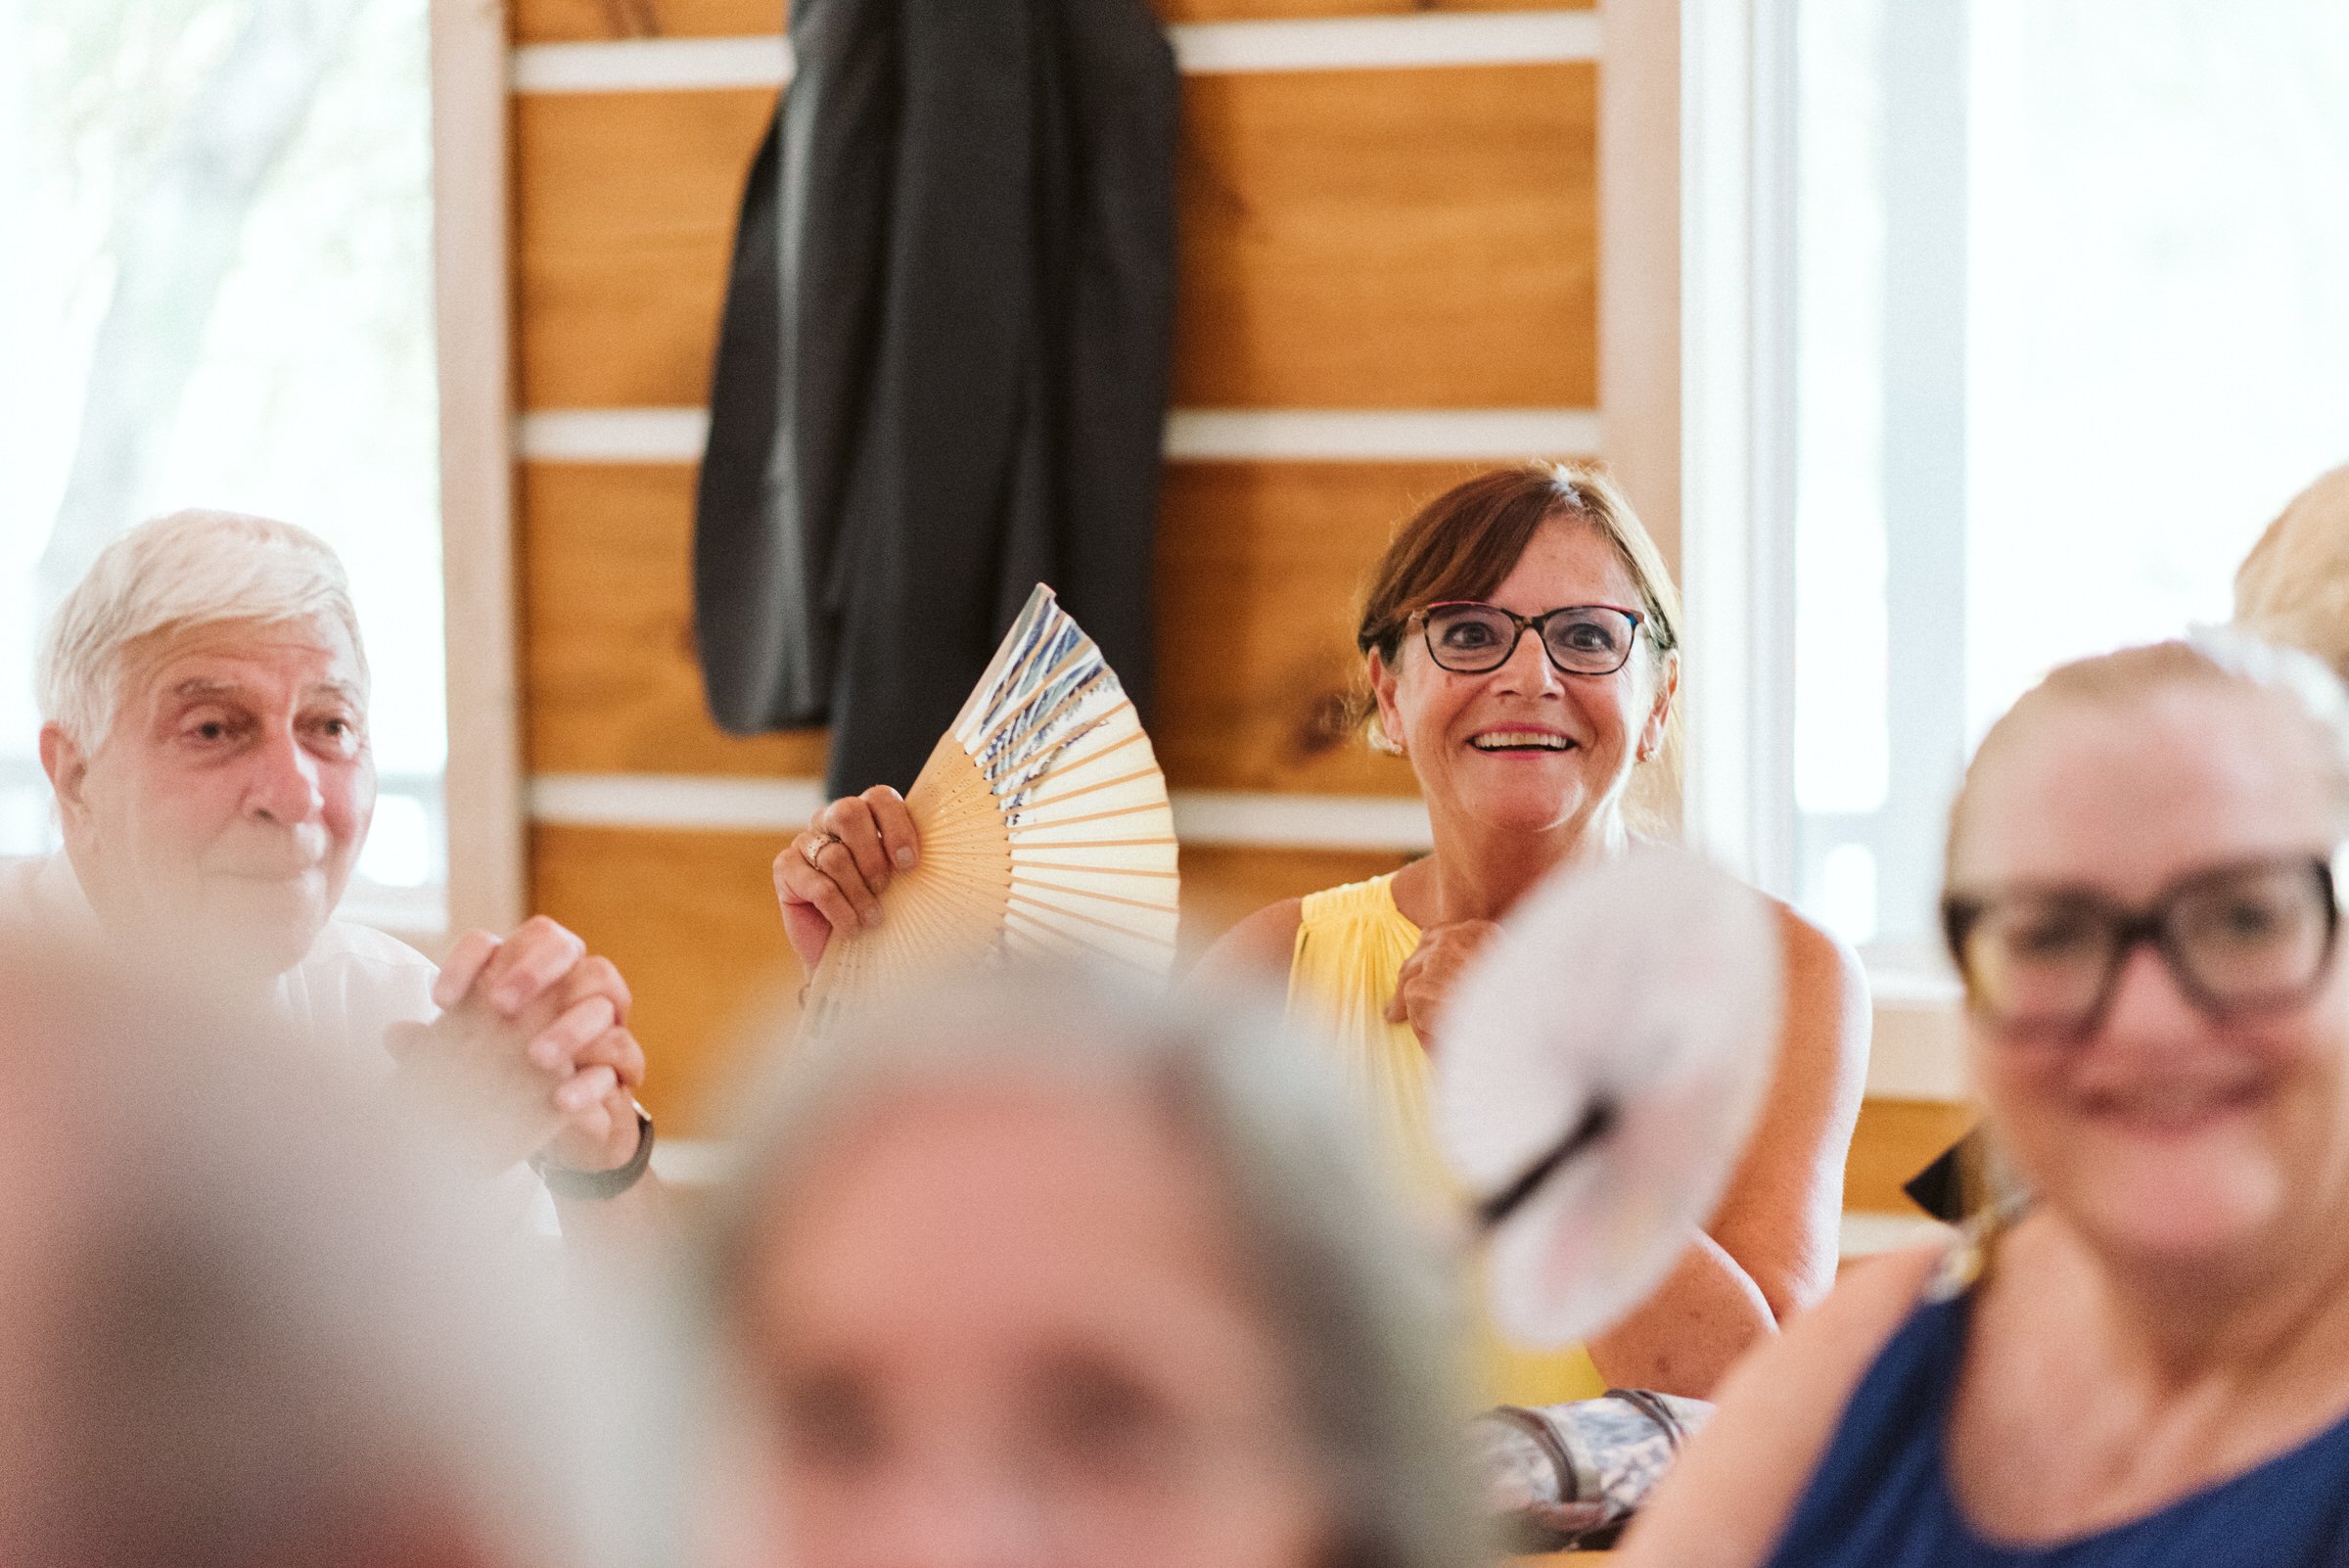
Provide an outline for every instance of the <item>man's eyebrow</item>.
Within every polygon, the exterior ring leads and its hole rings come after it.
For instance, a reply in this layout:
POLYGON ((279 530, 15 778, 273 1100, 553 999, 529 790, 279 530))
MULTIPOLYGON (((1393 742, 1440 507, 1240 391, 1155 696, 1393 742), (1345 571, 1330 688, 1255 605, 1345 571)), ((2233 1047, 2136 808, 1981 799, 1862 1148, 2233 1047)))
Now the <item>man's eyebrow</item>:
MULTIPOLYGON (((249 688, 237 680, 210 676, 194 676, 181 681, 169 688, 169 695, 174 701, 185 702, 243 696, 249 688)), ((360 688, 353 682, 332 678, 305 687, 302 692, 303 700, 315 700, 322 697, 342 701, 357 707, 363 703, 360 688)))

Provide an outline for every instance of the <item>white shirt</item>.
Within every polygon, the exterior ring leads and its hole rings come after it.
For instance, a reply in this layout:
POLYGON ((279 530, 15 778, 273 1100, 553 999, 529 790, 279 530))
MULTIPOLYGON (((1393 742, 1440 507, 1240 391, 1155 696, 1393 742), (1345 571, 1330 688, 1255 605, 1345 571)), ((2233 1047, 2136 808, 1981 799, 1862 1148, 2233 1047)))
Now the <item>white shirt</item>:
MULTIPOLYGON (((439 1015, 431 993, 438 969, 420 952, 381 930, 330 918, 301 960, 275 981, 275 1002, 302 1035, 361 1053, 354 1062, 362 1071, 388 1076, 392 1063, 384 1044, 389 1027, 397 1022, 429 1023, 439 1015)), ((68 856, 63 851, 44 857, 0 858, 0 919, 21 919, 38 930, 68 937, 98 934, 98 920, 68 856)), ((533 1172, 519 1164, 496 1178, 492 1202, 527 1218, 530 1229, 550 1235, 560 1233, 551 1197, 533 1172)))

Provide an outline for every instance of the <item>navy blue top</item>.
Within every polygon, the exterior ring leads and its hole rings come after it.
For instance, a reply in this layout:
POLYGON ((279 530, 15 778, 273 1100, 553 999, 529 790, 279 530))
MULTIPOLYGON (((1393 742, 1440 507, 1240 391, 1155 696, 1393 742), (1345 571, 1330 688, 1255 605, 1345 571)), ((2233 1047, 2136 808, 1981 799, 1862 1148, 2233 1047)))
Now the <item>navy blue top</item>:
POLYGON ((1988 1541, 1967 1523, 1951 1489, 1945 1436, 1965 1340, 1967 1297, 1920 1307, 1888 1343, 1859 1385, 1767 1568, 2332 1568, 2349 1563, 2349 1418, 2275 1458, 2133 1522, 2051 1545, 2016 1547, 1988 1541))

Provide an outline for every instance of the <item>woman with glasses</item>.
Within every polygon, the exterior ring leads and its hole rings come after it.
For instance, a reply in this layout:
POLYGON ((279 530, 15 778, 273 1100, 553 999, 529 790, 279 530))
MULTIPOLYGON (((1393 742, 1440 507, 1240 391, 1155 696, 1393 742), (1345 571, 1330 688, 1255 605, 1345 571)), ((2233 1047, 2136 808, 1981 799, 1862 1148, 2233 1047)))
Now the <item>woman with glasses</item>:
MULTIPOLYGON (((1446 1185, 1427 1123, 1428 1032, 1455 976, 1517 899, 1555 867, 1617 852, 1637 832, 1667 833, 1677 802, 1681 663, 1678 597, 1658 551, 1620 491, 1594 467, 1531 465, 1492 471, 1440 495, 1400 530, 1377 569, 1357 634, 1373 708, 1371 744, 1408 758, 1429 811, 1435 851, 1397 873, 1267 906, 1234 928, 1201 965, 1204 972, 1285 974, 1291 1013, 1336 1035, 1390 1141, 1426 1187, 1446 1185)), ((1862 1092, 1866 1008, 1856 966, 1822 932, 1788 911, 1783 918, 1788 991, 1779 1037, 1753 1041, 1779 1061, 1773 1096, 1727 1202, 1670 1280, 1645 1307, 1587 1350, 1541 1354, 1483 1334, 1487 1392, 1507 1404, 1544 1405, 1596 1396, 1613 1384, 1703 1397, 1727 1365, 1788 1313, 1823 1295, 1835 1269, 1843 1160, 1862 1092)), ((1536 994, 1526 1007, 1573 1007, 1571 994, 1536 994)))
POLYGON ((2337 854, 2349 828, 2349 703, 2314 660, 2248 642, 2212 639, 2135 649, 2061 668, 2016 705, 1983 740, 1953 810, 1943 915, 1965 988, 1970 1054, 1996 1138, 2028 1191, 1956 1250, 1922 1249, 1872 1263, 1732 1379, 1718 1415, 1635 1533, 1630 1562, 1678 1568, 2182 1564, 2281 1568, 2349 1563, 2349 983, 2338 956, 2337 854))

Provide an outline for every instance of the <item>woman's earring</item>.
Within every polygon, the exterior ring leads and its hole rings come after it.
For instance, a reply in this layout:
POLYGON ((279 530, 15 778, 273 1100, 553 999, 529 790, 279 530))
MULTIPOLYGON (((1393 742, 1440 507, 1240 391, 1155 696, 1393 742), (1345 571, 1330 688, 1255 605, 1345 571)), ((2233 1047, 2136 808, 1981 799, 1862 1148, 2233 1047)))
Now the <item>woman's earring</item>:
POLYGON ((1406 755, 1405 748, 1390 737, 1379 717, 1372 716, 1367 727, 1367 743, 1373 751, 1385 756, 1402 757, 1406 755))

